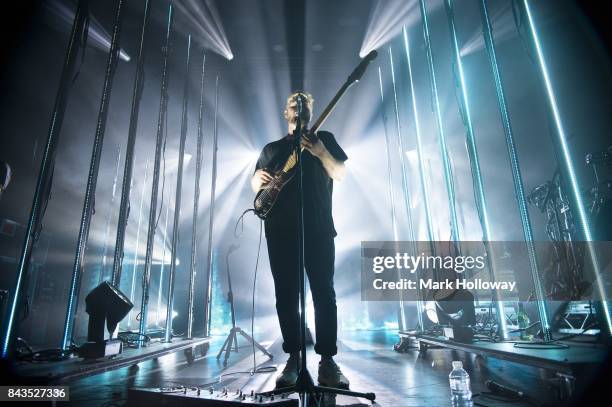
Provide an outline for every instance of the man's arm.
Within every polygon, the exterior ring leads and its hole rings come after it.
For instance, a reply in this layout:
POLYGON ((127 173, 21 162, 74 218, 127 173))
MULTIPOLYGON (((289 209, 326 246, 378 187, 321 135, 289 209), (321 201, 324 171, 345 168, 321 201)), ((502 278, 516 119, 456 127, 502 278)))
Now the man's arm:
POLYGON ((336 181, 342 181, 345 175, 346 171, 344 162, 337 159, 330 153, 323 142, 319 138, 314 144, 306 137, 302 137, 302 146, 309 151, 320 160, 325 170, 329 177, 336 181))

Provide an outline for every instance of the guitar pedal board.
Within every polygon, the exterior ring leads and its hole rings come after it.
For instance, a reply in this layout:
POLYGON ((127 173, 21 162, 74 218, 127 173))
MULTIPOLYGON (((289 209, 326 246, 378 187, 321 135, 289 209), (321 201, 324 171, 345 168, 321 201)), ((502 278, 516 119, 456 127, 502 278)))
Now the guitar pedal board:
POLYGON ((149 407, 153 405, 184 407, 198 406, 213 407, 224 407, 233 406, 256 407, 270 406, 277 407, 297 407, 299 404, 297 398, 291 398, 287 395, 281 395, 266 397, 258 394, 251 390, 249 393, 244 393, 240 390, 230 390, 226 388, 215 390, 212 388, 204 389, 196 387, 191 387, 177 386, 179 387, 159 388, 130 388, 128 391, 128 400, 127 405, 131 407, 149 407))

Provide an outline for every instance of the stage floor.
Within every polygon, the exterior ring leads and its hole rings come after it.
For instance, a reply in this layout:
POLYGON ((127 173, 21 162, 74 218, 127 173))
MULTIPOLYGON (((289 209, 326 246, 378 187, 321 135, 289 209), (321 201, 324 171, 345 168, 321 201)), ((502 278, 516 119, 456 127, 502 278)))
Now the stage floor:
MULTIPOLYGON (((555 379, 543 370, 506 361, 478 356, 460 351, 447 349, 431 349, 421 354, 416 350, 401 354, 394 351, 392 347, 398 337, 396 331, 358 331, 342 333, 339 343, 339 353, 336 359, 351 383, 351 390, 376 393, 376 404, 387 407, 416 406, 450 406, 448 377, 452 360, 462 360, 471 377, 472 390, 475 395, 485 391, 484 381, 491 379, 520 390, 539 400, 556 404, 550 381, 555 379)), ((273 389, 277 372, 252 375, 232 372, 248 372, 253 366, 251 347, 244 341, 239 341, 239 353, 233 353, 226 368, 215 358, 225 338, 220 336, 211 338, 209 353, 205 357, 189 365, 182 352, 175 353, 127 367, 70 382, 71 400, 76 405, 106 406, 127 404, 127 388, 134 387, 147 388, 152 387, 201 386, 218 380, 219 375, 223 374, 221 381, 213 384, 214 389, 226 387, 232 392, 239 388, 248 393, 273 389)), ((257 352, 257 367, 276 365, 281 369, 287 357, 281 350, 280 340, 271 343, 262 342, 275 356, 270 362, 261 352, 257 352)), ((475 405, 494 406, 529 406, 534 404, 492 400, 484 395, 474 397, 475 405)), ((336 402, 338 406, 366 406, 371 404, 367 401, 338 395, 336 402)), ((308 364, 309 370, 316 381, 318 356, 311 349, 308 364)))

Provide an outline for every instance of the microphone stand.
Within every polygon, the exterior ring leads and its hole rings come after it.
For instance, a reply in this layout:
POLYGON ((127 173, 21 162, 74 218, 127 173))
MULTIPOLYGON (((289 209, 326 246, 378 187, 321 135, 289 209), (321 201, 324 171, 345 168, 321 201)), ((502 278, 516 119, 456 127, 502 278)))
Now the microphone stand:
POLYGON ((375 401, 375 394, 355 392, 343 389, 314 385, 312 377, 307 368, 306 337, 306 302, 304 260, 304 233, 303 210, 303 174, 301 140, 303 135, 302 121, 303 101, 299 95, 296 99, 297 105, 297 120, 294 132, 294 147, 297 158, 297 181, 298 227, 298 267, 299 289, 300 331, 300 353, 301 365, 295 385, 276 389, 267 392, 257 393, 262 397, 271 397, 280 394, 298 393, 300 407, 308 407, 311 399, 318 406, 325 394, 344 395, 367 399, 371 401, 375 401))
POLYGON ((217 356, 217 360, 219 360, 223 352, 226 352, 223 364, 223 366, 227 366, 228 359, 232 350, 238 353, 238 346, 237 339, 238 335, 243 336, 251 345, 256 347, 271 359, 273 358, 273 355, 267 351, 267 349, 260 344, 252 337, 240 328, 236 326, 234 305, 229 262, 229 255, 239 247, 232 245, 229 249, 226 255, 226 270, 228 282, 228 300, 230 304, 232 327, 226 339, 217 356))

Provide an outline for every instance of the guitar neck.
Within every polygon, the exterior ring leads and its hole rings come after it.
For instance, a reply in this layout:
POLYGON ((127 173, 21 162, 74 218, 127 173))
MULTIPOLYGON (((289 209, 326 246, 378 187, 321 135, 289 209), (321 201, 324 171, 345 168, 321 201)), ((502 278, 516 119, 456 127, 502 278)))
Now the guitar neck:
POLYGON ((330 115, 333 111, 339 101, 345 93, 346 91, 354 82, 346 81, 339 90, 321 114, 318 119, 311 128, 311 132, 316 132, 330 115))
MULTIPOLYGON (((377 57, 377 50, 372 50, 360 63, 349 76, 345 82, 338 91, 323 111, 310 130, 313 133, 318 130, 333 111, 335 107, 350 86, 355 83, 358 82, 363 75, 369 63, 377 57)), ((297 161, 296 153, 294 152, 289 156, 280 172, 282 174, 288 174, 295 165, 297 161)))

